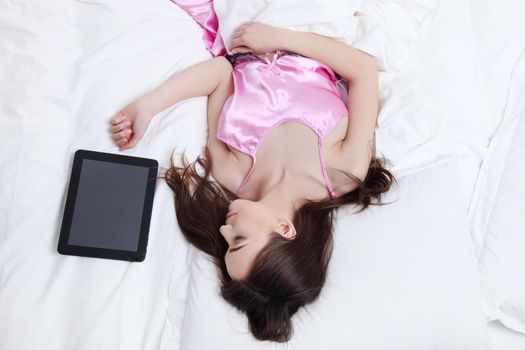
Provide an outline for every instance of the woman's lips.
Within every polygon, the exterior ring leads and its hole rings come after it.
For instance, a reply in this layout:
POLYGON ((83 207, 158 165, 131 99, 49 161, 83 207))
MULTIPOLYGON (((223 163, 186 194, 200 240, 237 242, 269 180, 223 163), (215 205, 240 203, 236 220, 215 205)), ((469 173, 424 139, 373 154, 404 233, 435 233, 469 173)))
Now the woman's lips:
POLYGON ((234 214, 238 214, 236 213, 238 212, 231 210, 227 212, 226 215, 226 219, 230 217, 236 215, 234 214))

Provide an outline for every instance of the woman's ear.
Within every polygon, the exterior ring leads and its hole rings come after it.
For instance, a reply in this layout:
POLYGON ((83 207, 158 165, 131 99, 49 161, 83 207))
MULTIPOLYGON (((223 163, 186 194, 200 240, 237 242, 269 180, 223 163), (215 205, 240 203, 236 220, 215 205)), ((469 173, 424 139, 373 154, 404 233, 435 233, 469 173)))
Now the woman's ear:
POLYGON ((274 230, 282 236, 288 239, 293 239, 295 238, 297 233, 294 226, 292 222, 286 219, 279 219, 278 227, 274 230))

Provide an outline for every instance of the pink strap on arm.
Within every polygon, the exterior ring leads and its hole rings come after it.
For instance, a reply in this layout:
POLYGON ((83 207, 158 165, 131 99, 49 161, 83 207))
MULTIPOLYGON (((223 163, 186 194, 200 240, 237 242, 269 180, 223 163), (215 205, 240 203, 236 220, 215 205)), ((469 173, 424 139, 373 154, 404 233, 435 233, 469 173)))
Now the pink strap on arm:
POLYGON ((219 32, 219 23, 213 5, 213 0, 170 0, 180 7, 192 17, 204 30, 203 38, 206 46, 213 56, 224 56, 227 54, 225 46, 219 32))
POLYGON ((241 191, 243 190, 255 167, 256 159, 256 157, 255 156, 251 156, 252 158, 252 164, 248 173, 244 178, 243 180, 236 191, 235 192, 236 195, 238 196, 240 192, 241 191))

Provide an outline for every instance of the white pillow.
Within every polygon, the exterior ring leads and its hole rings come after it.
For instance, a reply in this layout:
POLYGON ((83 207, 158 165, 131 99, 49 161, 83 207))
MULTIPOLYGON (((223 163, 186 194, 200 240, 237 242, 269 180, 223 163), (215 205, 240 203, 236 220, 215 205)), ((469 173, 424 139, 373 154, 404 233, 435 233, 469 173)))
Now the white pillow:
POLYGON ((287 345, 257 341, 249 332, 246 317, 224 301, 219 294, 219 284, 216 269, 201 252, 193 262, 186 309, 183 321, 181 349, 261 349, 272 348, 303 349, 416 350, 493 349, 483 311, 479 278, 466 217, 465 201, 456 199, 461 190, 457 180, 457 163, 452 161, 402 178, 383 197, 384 202, 396 202, 383 206, 371 206, 362 213, 354 215, 355 207, 348 206, 338 211, 335 232, 334 251, 326 284, 318 301, 300 309, 293 317, 294 335, 287 345))

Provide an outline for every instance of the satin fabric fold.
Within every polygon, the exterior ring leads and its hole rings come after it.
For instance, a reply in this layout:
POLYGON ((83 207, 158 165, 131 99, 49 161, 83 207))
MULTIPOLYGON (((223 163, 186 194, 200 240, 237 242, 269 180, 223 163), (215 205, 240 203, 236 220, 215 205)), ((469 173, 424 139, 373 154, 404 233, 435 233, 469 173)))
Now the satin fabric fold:
POLYGON ((219 22, 213 7, 213 0, 170 0, 180 7, 192 17, 204 30, 203 39, 207 48, 212 54, 214 56, 225 56, 227 53, 224 43, 219 31, 219 22))

